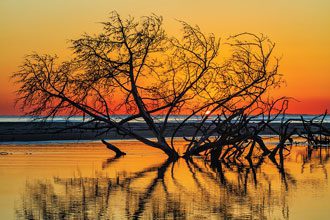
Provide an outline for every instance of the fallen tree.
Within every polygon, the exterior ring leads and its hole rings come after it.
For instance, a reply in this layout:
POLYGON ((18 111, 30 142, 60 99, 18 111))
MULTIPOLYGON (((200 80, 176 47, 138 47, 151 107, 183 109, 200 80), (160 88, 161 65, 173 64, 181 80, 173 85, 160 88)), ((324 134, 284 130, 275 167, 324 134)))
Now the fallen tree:
MULTIPOLYGON (((267 36, 244 33, 231 36, 225 44, 231 54, 227 57, 220 55, 220 39, 213 34, 204 34, 199 27, 190 25, 181 21, 183 33, 181 38, 167 35, 162 24, 162 17, 154 15, 142 17, 139 21, 131 17, 124 19, 116 12, 112 12, 108 20, 102 23, 103 31, 96 35, 83 35, 80 39, 72 40, 71 48, 75 54, 72 60, 58 63, 56 56, 34 54, 28 55, 18 71, 12 76, 19 85, 18 100, 26 114, 37 116, 43 115, 44 119, 64 114, 69 116, 82 115, 87 119, 74 127, 84 129, 87 124, 97 124, 94 129, 116 130, 120 134, 133 138, 149 146, 160 149, 170 157, 174 159, 180 156, 174 141, 176 134, 188 124, 191 118, 198 118, 193 137, 185 138, 187 142, 186 157, 210 151, 214 158, 219 158, 223 146, 230 145, 239 150, 247 140, 252 141, 250 156, 256 143, 267 155, 269 150, 263 143, 258 133, 264 125, 256 129, 248 126, 250 120, 256 115, 264 115, 266 106, 272 106, 270 99, 265 99, 269 90, 280 85, 282 81, 278 69, 279 60, 272 55, 275 45, 267 36), (152 133, 154 139, 149 139, 138 134, 135 129, 129 126, 129 122, 141 118, 152 133), (169 118, 182 113, 186 115, 174 130, 169 127, 169 118), (118 121, 111 116, 119 112, 125 112, 128 116, 118 121), (156 121, 155 114, 164 116, 161 121, 156 121), (165 138, 165 132, 172 134, 170 139, 165 138), (242 137, 242 130, 248 130, 242 137), (211 120, 211 116, 219 116, 211 120), (214 135, 220 136, 214 139, 214 135)), ((117 156, 125 154, 108 142, 104 142, 108 148, 115 151, 117 156)), ((270 121, 262 120, 266 125, 270 121)))

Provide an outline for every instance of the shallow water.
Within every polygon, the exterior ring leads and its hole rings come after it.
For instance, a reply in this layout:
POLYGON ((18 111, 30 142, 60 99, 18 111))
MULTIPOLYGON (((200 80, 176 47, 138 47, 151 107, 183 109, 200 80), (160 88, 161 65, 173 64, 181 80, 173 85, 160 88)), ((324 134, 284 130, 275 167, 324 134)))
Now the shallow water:
POLYGON ((330 192, 328 174, 330 149, 314 150, 310 155, 304 146, 295 146, 284 160, 284 169, 267 159, 253 158, 251 167, 248 161, 242 159, 242 164, 220 164, 217 168, 212 168, 200 158, 195 158, 191 161, 180 160, 174 163, 167 161, 165 156, 157 150, 145 146, 137 142, 123 141, 115 144, 128 154, 124 157, 115 160, 112 154, 100 143, 84 143, 68 144, 0 146, 0 151, 5 151, 12 154, 0 156, 0 219, 140 219, 284 219, 330 219, 330 192))

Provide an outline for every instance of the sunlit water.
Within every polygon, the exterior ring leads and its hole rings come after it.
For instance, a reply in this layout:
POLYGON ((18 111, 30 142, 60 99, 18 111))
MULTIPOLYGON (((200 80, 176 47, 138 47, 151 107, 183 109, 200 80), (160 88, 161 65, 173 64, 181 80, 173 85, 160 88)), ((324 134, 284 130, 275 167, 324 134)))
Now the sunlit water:
POLYGON ((101 143, 83 143, 69 144, 0 146, 0 151, 8 152, 13 154, 0 156, 0 219, 227 219, 330 219, 330 193, 328 175, 330 149, 315 150, 309 155, 305 146, 299 146, 293 147, 291 154, 286 157, 284 164, 285 169, 281 171, 275 164, 267 159, 261 160, 254 158, 252 167, 247 161, 242 160, 243 164, 231 165, 221 164, 216 168, 212 168, 200 158, 195 158, 191 161, 180 160, 174 163, 167 161, 165 156, 160 152, 135 142, 123 141, 115 144, 126 152, 127 156, 117 159, 113 159, 113 154, 106 149, 101 143))

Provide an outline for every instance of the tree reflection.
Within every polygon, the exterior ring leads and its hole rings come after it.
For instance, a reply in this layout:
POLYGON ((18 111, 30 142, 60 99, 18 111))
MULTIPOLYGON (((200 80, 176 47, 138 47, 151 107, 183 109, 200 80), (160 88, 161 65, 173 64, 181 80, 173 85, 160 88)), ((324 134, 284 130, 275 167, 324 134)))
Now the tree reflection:
MULTIPOLYGON (((284 167, 285 156, 271 159, 260 157, 233 163, 223 160, 216 164, 211 164, 200 158, 181 159, 177 161, 167 160, 156 166, 151 166, 134 173, 120 172, 115 176, 107 176, 106 172, 99 174, 95 177, 86 177, 80 176, 69 178, 63 178, 55 177, 50 180, 44 180, 28 181, 19 206, 16 210, 16 218, 21 219, 137 219, 175 219, 208 218, 214 217, 240 219, 245 218, 253 218, 264 219, 271 216, 285 219, 289 219, 289 205, 287 199, 291 188, 295 186, 298 180, 284 167), (279 176, 281 180, 276 182, 279 176), (276 173, 268 170, 273 169, 276 173)), ((302 173, 306 165, 316 163, 325 165, 329 159, 329 150, 322 150, 295 155, 302 158, 302 173)), ((125 158, 114 159, 110 158, 102 164, 104 169, 111 169, 112 165, 125 158)), ((325 175, 327 179, 327 170, 321 166, 325 175)))

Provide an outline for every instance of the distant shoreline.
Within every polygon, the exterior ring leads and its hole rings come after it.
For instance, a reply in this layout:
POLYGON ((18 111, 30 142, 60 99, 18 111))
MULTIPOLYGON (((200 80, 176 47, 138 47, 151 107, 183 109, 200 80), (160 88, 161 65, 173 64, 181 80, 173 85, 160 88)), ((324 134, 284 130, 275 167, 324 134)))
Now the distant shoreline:
MULTIPOLYGON (((29 122, 0 122, 0 144, 6 143, 21 142, 59 141, 69 141, 73 142, 78 141, 93 141, 102 139, 115 140, 130 140, 135 139, 128 136, 119 135, 114 129, 105 133, 101 134, 105 129, 97 131, 92 130, 72 129, 63 131, 59 133, 58 131, 65 128, 67 126, 73 126, 80 123, 69 123, 61 122, 51 123, 29 122)), ((152 132, 148 128, 146 124, 142 123, 129 123, 129 126, 138 134, 146 138, 153 138, 152 132)), ((175 137, 181 137, 185 136, 188 137, 193 135, 195 130, 194 123, 187 123, 177 134, 175 137)), ((172 131, 177 127, 178 123, 169 123, 167 131, 172 131)), ((302 123, 295 123, 291 125, 290 129, 295 128, 302 129, 303 127, 302 123)), ((275 133, 268 129, 265 129, 260 135, 275 135, 275 133)), ((275 129, 279 128, 280 123, 271 123, 275 129)), ((171 132, 165 132, 164 137, 171 137, 171 132)), ((330 128, 330 123, 323 123, 329 130, 330 128)), ((92 128, 97 124, 90 124, 89 127, 92 128)))

